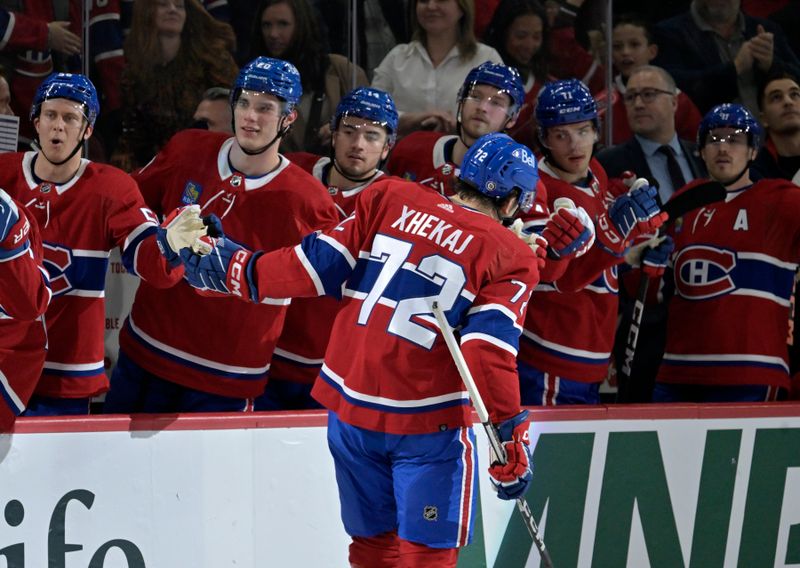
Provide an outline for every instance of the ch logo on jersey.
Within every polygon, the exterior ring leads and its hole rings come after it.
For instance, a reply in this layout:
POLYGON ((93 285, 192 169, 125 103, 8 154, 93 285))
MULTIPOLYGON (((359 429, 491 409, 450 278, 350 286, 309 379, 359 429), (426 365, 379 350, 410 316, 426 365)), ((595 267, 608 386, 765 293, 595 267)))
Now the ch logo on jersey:
POLYGON ((66 273, 68 269, 72 264, 72 255, 71 250, 60 246, 43 243, 43 253, 44 251, 43 265, 47 270, 50 277, 50 283, 52 292, 54 297, 68 292, 74 288, 66 273))
POLYGON ((690 300, 702 300, 724 295, 733 291, 736 287, 731 274, 736 265, 737 261, 735 253, 729 250, 703 245, 693 245, 682 250, 675 259, 675 282, 678 293, 683 297, 690 300))

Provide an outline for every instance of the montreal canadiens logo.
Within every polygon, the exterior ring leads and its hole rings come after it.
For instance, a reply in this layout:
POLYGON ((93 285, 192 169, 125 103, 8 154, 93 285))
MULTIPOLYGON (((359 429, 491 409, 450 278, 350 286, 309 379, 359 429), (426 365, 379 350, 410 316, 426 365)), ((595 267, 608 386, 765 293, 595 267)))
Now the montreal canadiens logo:
POLYGON ((678 293, 683 297, 690 300, 702 300, 724 295, 730 293, 736 288, 731 274, 736 265, 736 255, 733 251, 701 245, 695 245, 683 249, 677 256, 675 260, 675 282, 678 293))

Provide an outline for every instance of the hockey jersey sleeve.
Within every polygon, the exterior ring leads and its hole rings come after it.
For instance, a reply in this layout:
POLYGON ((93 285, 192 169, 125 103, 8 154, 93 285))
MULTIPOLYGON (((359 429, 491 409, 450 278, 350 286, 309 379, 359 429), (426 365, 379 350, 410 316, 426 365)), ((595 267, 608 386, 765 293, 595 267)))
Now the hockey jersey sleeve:
POLYGON ((48 27, 46 21, 0 7, 0 50, 26 50, 45 51, 48 47, 48 27))
POLYGON ((480 289, 472 305, 469 309, 460 332, 462 351, 493 422, 500 422, 519 413, 520 407, 519 383, 516 360, 521 332, 531 294, 539 279, 535 262, 520 255, 507 272, 480 289))
POLYGON ((29 246, 13 257, 0 259, 0 317, 7 316, 21 321, 34 320, 45 312, 52 296, 47 272, 42 265, 43 254, 41 241, 35 221, 31 215, 29 219, 31 226, 28 235, 29 246))
POLYGON ((144 279, 154 286, 163 288, 174 286, 183 276, 182 264, 172 269, 161 254, 158 248, 155 237, 158 224, 158 217, 145 203, 134 180, 122 172, 118 172, 118 180, 115 193, 109 203, 108 228, 112 245, 120 247, 123 264, 128 272, 144 279))

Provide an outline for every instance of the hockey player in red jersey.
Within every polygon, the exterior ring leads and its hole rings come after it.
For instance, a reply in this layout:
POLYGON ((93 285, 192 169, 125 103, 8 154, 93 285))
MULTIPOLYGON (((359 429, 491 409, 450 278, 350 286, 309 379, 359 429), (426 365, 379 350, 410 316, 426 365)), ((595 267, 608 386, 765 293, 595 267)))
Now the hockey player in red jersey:
POLYGON ((8 431, 19 414, 23 412, 40 376, 45 357, 47 340, 44 321, 41 317, 49 303, 51 295, 46 272, 42 266, 42 246, 35 224, 28 219, 21 204, 14 201, 4 190, 0 188, 0 432, 8 431))
MULTIPOLYGON (((335 225, 339 221, 332 201, 321 183, 278 153, 279 142, 296 119, 296 107, 302 92, 299 74, 294 66, 282 60, 260 57, 242 67, 231 95, 234 120, 234 136, 190 129, 176 134, 151 163, 134 174, 148 205, 162 215, 181 205, 197 204, 205 217, 215 215, 224 221, 228 237, 269 251, 298 242, 302 237, 316 229, 335 225)), ((158 289, 143 281, 137 291, 133 306, 120 334, 120 353, 105 406, 105 412, 172 412, 245 410, 252 407, 252 399, 263 393, 273 352, 281 330, 289 298, 270 298, 255 306, 227 299, 200 297, 184 282, 168 289, 158 289)))
MULTIPOLYGON (((734 104, 723 104, 712 109, 703 119, 698 130, 698 146, 711 178, 726 186, 727 196, 724 202, 714 203, 685 215, 673 225, 675 250, 671 258, 674 294, 669 301, 667 342, 654 393, 654 401, 724 402, 729 401, 763 401, 784 398, 790 385, 786 341, 789 332, 790 300, 800 257, 800 189, 788 181, 780 179, 765 179, 752 183, 749 168, 761 143, 762 127, 745 107, 734 104)), ((686 191, 701 181, 688 185, 686 191)))
POLYGON ((430 187, 444 195, 453 195, 456 179, 456 171, 469 147, 481 136, 493 132, 501 132, 514 125, 525 96, 524 90, 519 74, 514 68, 499 63, 485 62, 469 72, 458 94, 457 135, 447 135, 435 132, 417 131, 403 138, 393 151, 386 168, 389 173, 430 187))
POLYGON ((584 218, 587 214, 596 227, 596 242, 579 259, 574 249, 566 248, 566 256, 574 256, 564 272, 554 283, 543 282, 536 290, 525 322, 519 357, 520 383, 523 405, 545 405, 599 402, 599 386, 606 375, 615 331, 617 308, 617 283, 616 266, 621 263, 629 242, 638 235, 656 230, 665 221, 655 200, 656 188, 644 186, 616 196, 609 188, 605 172, 592 155, 599 127, 596 103, 587 87, 579 81, 572 79, 547 83, 539 95, 536 113, 543 156, 539 163, 540 176, 547 190, 551 218, 562 216, 584 218), (565 210, 557 210, 556 201, 566 198, 575 205, 565 210))
MULTIPOLYGON (((339 103, 331 120, 331 157, 322 157, 308 153, 289 153, 286 157, 310 173, 327 187, 342 220, 353 213, 357 196, 372 183, 385 177, 381 167, 394 144, 397 131, 398 114, 392 98, 387 92, 368 87, 360 87, 345 95, 339 103)), ((339 304, 333 297, 294 299, 288 309, 282 333, 274 352, 270 368, 270 377, 263 395, 257 397, 254 403, 255 410, 277 410, 318 408, 319 404, 309 394, 321 367, 333 323, 339 304)))
POLYGON ((509 452, 509 466, 491 465, 489 471, 500 498, 515 499, 524 493, 531 479, 527 412, 520 410, 515 360, 520 328, 532 287, 536 285, 540 258, 499 221, 533 205, 537 174, 533 153, 504 134, 492 134, 479 139, 465 155, 457 196, 449 199, 411 183, 391 178, 373 183, 358 198, 353 214, 332 230, 309 235, 298 246, 268 253, 253 252, 223 239, 209 256, 200 257, 182 250, 187 279, 197 287, 236 295, 255 303, 273 297, 330 295, 343 297, 314 397, 329 409, 328 440, 335 463, 344 527, 351 536, 350 563, 356 567, 455 567, 459 547, 466 545, 471 537, 477 486, 475 445, 469 399, 431 311, 431 301, 440 303, 451 325, 459 328, 462 349, 491 415, 509 452))
POLYGON ((146 206, 133 180, 125 173, 112 167, 82 159, 80 153, 85 140, 91 136, 99 108, 96 91, 92 83, 83 75, 60 73, 49 76, 37 89, 30 115, 36 131, 40 151, 0 155, 0 185, 25 207, 26 214, 37 222, 44 246, 44 265, 49 274, 53 297, 46 314, 49 347, 41 378, 25 415, 82 414, 88 413, 90 398, 107 390, 108 380, 104 371, 104 288, 110 250, 121 247, 123 263, 128 271, 160 286, 170 286, 181 279, 181 266, 170 267, 157 246, 159 228, 155 215, 146 206))

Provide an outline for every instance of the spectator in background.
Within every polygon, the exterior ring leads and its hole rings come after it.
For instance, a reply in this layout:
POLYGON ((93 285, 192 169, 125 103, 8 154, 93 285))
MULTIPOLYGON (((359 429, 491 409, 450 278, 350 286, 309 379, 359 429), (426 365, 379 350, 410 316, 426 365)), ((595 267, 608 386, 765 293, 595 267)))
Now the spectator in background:
MULTIPOLYGON (((593 53, 594 49, 585 47, 578 40, 576 34, 576 27, 579 15, 586 19, 584 14, 588 14, 595 8, 589 0, 565 0, 560 2, 548 1, 546 6, 550 31, 549 36, 549 44, 550 72, 556 77, 563 79, 578 78, 587 86, 593 94, 598 93, 605 88, 605 72, 602 64, 593 53)), ((592 20, 599 28, 601 19, 597 18, 592 20)))
POLYGON ((258 15, 251 42, 251 57, 265 55, 293 63, 300 73, 303 90, 303 95, 297 108, 298 117, 290 132, 281 142, 281 152, 307 151, 313 153, 322 153, 327 150, 330 140, 329 121, 340 99, 354 87, 367 85, 368 81, 364 70, 354 65, 343 55, 327 53, 321 40, 318 21, 307 0, 262 0, 259 6, 258 15))
POLYGON ((223 132, 232 134, 232 114, 230 104, 230 89, 219 87, 212 87, 204 92, 201 100, 194 114, 195 126, 201 128, 205 128, 213 132, 223 132))
POLYGON ((232 56, 235 39, 230 25, 214 20, 197 0, 136 0, 134 7, 132 28, 125 44, 127 64, 123 77, 124 116, 119 144, 112 155, 112 162, 127 171, 143 166, 150 161, 173 134, 192 125, 194 113, 204 91, 211 86, 231 85, 237 74, 237 68, 232 56))
POLYGON ((415 16, 412 20, 412 42, 405 44, 400 44, 390 51, 375 71, 372 86, 391 93, 400 112, 399 133, 404 134, 420 129, 452 132, 455 128, 455 114, 459 89, 471 69, 486 61, 502 64, 502 59, 495 49, 476 41, 473 29, 474 19, 474 0, 416 0, 411 4, 415 16))
MULTIPOLYGON (((16 114, 26 116, 31 106, 35 92, 42 80, 55 71, 79 72, 84 67, 81 60, 83 13, 83 2, 54 2, 50 0, 18 0, 14 2, 4 2, 0 12, 0 49, 10 72, 8 78, 10 84, 12 105, 16 114), (5 9, 12 4, 14 11, 5 9)), ((92 73, 99 88, 99 95, 106 114, 112 113, 121 107, 120 78, 124 64, 119 9, 117 2, 91 2, 88 35, 92 73)), ((28 139, 34 136, 33 125, 28 121, 20 121, 21 134, 28 139)))
POLYGON ((715 105, 727 102, 740 102, 753 112, 757 112, 758 85, 769 73, 781 68, 800 76, 800 62, 790 48, 780 28, 772 22, 746 15, 740 9, 740 0, 694 0, 688 11, 658 24, 655 29, 656 42, 660 49, 655 62, 671 73, 680 88, 685 91, 703 113, 715 105))
MULTIPOLYGON (((618 144, 631 138, 634 133, 631 128, 624 100, 628 78, 634 70, 644 65, 649 65, 658 53, 658 47, 652 40, 651 30, 646 22, 634 15, 621 15, 615 22, 612 33, 612 58, 614 66, 618 73, 614 78, 614 82, 611 89, 613 126, 612 144, 618 144)), ((674 126, 679 137, 689 140, 694 140, 702 115, 686 94, 676 89, 677 110, 674 114, 675 122, 674 126)), ((608 91, 604 90, 596 96, 602 119, 605 109, 605 102, 608 91)), ((670 76, 670 82, 674 82, 670 76)))
POLYGON ((787 73, 780 73, 770 78, 760 93, 759 101, 761 122, 766 130, 766 143, 760 150, 753 164, 753 175, 756 180, 764 177, 790 180, 800 185, 800 86, 796 77, 787 73))
POLYGON ((545 82, 551 79, 548 70, 548 53, 547 46, 549 31, 546 14, 538 0, 502 0, 488 26, 485 38, 486 43, 498 51, 506 65, 513 67, 518 71, 524 84, 525 98, 515 125, 507 131, 513 138, 529 147, 535 149, 538 145, 534 115, 533 111, 538 94, 545 82))

